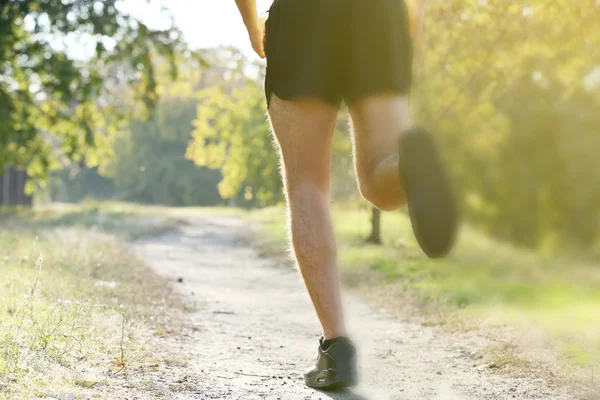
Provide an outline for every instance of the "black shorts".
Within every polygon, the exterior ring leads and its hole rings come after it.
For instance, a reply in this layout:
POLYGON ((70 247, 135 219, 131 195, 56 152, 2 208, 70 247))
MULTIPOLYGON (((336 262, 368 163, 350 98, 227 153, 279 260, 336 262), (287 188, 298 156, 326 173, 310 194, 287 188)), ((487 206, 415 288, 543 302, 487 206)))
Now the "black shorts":
POLYGON ((275 0, 270 9, 266 25, 266 42, 267 68, 265 84, 267 103, 273 93, 284 100, 292 100, 301 97, 319 98, 336 105, 343 99, 349 104, 354 100, 382 92, 408 93, 411 85, 412 57, 412 44, 407 6, 404 0, 275 0))

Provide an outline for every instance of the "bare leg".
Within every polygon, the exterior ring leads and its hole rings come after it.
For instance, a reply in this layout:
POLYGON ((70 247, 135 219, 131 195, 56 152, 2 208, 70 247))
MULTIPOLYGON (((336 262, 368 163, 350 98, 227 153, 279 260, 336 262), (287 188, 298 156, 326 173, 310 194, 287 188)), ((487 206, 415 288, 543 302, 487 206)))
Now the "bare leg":
POLYGON ((329 208, 331 149, 338 108, 322 101, 316 100, 284 101, 272 95, 269 110, 270 119, 281 152, 283 172, 289 215, 289 219, 293 249, 308 291, 323 328, 324 338, 329 339, 346 335, 342 306, 337 261, 336 243, 329 208))
POLYGON ((444 167, 432 137, 423 129, 411 127, 407 97, 386 93, 353 102, 349 107, 354 124, 354 138, 355 166, 361 192, 366 199, 382 210, 393 210, 404 204, 407 200, 403 185, 410 189, 408 196, 409 205, 408 210, 415 236, 424 252, 431 258, 441 258, 451 251, 456 238, 458 226, 458 212, 444 167), (411 132, 407 137, 401 135, 411 132), (401 176, 407 181, 402 183, 401 176), (403 141, 399 149, 401 136, 403 141), (398 170, 401 163, 402 171, 398 170))
POLYGON ((394 210, 406 203, 398 170, 399 166, 398 145, 400 136, 411 127, 408 97, 390 93, 385 93, 356 101, 349 106, 351 116, 353 121, 354 155, 356 173, 360 190, 364 198, 380 209, 388 211, 394 210))

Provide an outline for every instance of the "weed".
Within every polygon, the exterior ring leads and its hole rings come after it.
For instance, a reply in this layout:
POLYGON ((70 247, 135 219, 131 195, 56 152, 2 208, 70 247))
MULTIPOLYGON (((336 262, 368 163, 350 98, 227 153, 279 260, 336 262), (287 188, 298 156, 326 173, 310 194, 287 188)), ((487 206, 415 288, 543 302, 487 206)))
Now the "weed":
POLYGON ((74 216, 69 210, 30 212, 20 210, 0 212, 0 267, 2 275, 0 295, 0 399, 11 399, 45 397, 53 393, 77 393, 102 381, 106 382, 123 371, 125 364, 142 364, 145 360, 145 346, 125 334, 126 323, 161 325, 167 311, 183 307, 171 295, 168 285, 127 252, 119 237, 133 237, 148 229, 169 229, 173 225, 149 221, 133 214, 123 223, 123 214, 115 213, 102 216, 102 210, 96 209, 89 213, 76 211, 74 216), (83 387, 77 382, 94 383, 83 387), (112 231, 112 236, 100 230, 112 231), (115 360, 124 364, 114 365, 115 360), (73 223, 77 228, 66 226, 73 223), (120 226, 123 230, 115 235, 120 226))

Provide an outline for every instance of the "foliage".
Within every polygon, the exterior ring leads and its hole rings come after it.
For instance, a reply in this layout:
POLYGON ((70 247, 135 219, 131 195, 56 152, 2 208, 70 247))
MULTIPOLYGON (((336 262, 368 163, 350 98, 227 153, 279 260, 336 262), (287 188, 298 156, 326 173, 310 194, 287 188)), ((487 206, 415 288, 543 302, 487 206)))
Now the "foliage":
POLYGON ((574 241, 590 246, 600 238, 600 176, 597 172, 596 149, 600 148, 600 120, 596 111, 600 105, 600 86, 598 82, 600 59, 600 31, 594 28, 600 21, 600 6, 593 0, 574 2, 568 0, 516 2, 462 1, 429 3, 423 42, 417 48, 415 106, 417 118, 437 133, 461 196, 466 216, 490 232, 523 245, 548 250, 564 245, 563 240, 574 241))
POLYGON ((56 173, 51 185, 53 200, 78 201, 87 196, 97 199, 115 198, 150 204, 161 204, 174 206, 215 205, 222 203, 216 187, 220 177, 219 172, 203 168, 197 169, 193 163, 184 157, 190 135, 198 101, 197 94, 200 89, 214 80, 213 69, 208 69, 196 59, 189 57, 178 57, 179 78, 172 82, 164 65, 156 70, 157 88, 160 98, 149 121, 135 116, 127 123, 122 123, 119 134, 110 145, 110 155, 103 159, 98 170, 81 169, 78 165, 69 165, 64 172, 56 173))
POLYGON ((195 114, 197 101, 192 98, 166 98, 157 108, 153 118, 149 122, 137 120, 131 122, 129 131, 120 136, 115 143, 115 154, 111 166, 107 168, 119 191, 119 197, 126 200, 145 203, 179 206, 202 205, 215 205, 223 202, 216 188, 220 175, 217 171, 196 168, 192 162, 183 158, 192 128, 191 122, 195 114))
MULTIPOLYGON (((278 154, 269 127, 265 100, 261 80, 250 77, 245 72, 243 57, 232 67, 227 67, 222 79, 216 80, 212 86, 200 93, 200 101, 192 135, 193 139, 187 150, 187 157, 191 159, 198 165, 220 170, 224 178, 219 184, 219 192, 225 199, 243 195, 247 205, 256 205, 263 206, 277 203, 283 200, 278 154)), ((337 123, 333 149, 332 172, 333 176, 332 191, 334 197, 348 201, 356 200, 358 196, 353 170, 352 157, 352 149, 349 126, 345 113, 341 113, 337 123)), ((223 65, 226 60, 222 56, 214 65, 223 65)), ((224 57, 231 57, 225 53, 224 57)))
POLYGON ((194 123, 193 139, 185 155, 197 165, 220 170, 223 176, 218 186, 220 195, 226 198, 233 198, 242 190, 246 200, 256 199, 261 206, 277 203, 282 199, 282 186, 278 164, 278 157, 273 144, 273 140, 266 118, 266 106, 263 93, 258 83, 254 80, 246 79, 243 87, 231 88, 224 86, 215 86, 202 92, 197 112, 197 118, 194 123))
MULTIPOLYGON (((597 172, 596 149, 600 148, 600 118, 596 111, 600 105, 600 31, 594 28, 600 20, 600 8, 594 0, 584 0, 576 4, 570 0, 514 2, 501 2, 460 0, 453 2, 429 2, 424 34, 416 44, 415 86, 412 98, 417 121, 431 128, 442 147, 467 220, 490 233, 522 245, 550 251, 573 243, 600 250, 600 176, 597 172)), ((191 63, 185 56, 175 60, 184 77, 173 84, 167 84, 171 64, 168 57, 157 63, 154 91, 166 97, 148 122, 138 119, 120 127, 121 136, 114 142, 101 120, 94 132, 96 151, 86 151, 85 162, 90 165, 100 164, 99 171, 114 180, 126 199, 171 204, 193 204, 210 191, 213 200, 225 197, 249 206, 273 204, 282 200, 277 156, 267 124, 259 69, 234 49, 222 48, 202 53, 211 67, 191 63), (184 153, 195 165, 215 171, 196 170, 180 155, 184 153), (214 193, 217 180, 219 196, 214 193)), ((357 204, 359 198, 352 171, 351 146, 346 123, 340 118, 336 135, 332 168, 334 198, 357 204)), ((94 102, 93 111, 111 117, 104 107, 115 105, 131 109, 133 94, 121 83, 112 84, 111 102, 94 102)), ((36 149, 32 141, 23 153, 25 157, 36 149)), ((54 145, 67 143, 64 134, 54 145)), ((79 149, 70 158, 81 158, 79 149)))
POLYGON ((71 166, 70 168, 66 168, 52 173, 49 182, 47 189, 50 199, 59 202, 78 202, 89 198, 98 199, 108 199, 115 195, 115 185, 113 181, 100 175, 97 168, 84 168, 82 169, 71 166))
POLYGON ((101 154, 94 151, 108 142, 106 137, 116 134, 118 120, 122 110, 120 101, 114 101, 113 92, 121 96, 125 86, 130 85, 134 90, 132 94, 150 109, 157 101, 157 86, 154 76, 153 54, 159 54, 168 63, 172 74, 176 75, 175 48, 180 44, 179 33, 172 26, 165 29, 151 29, 138 17, 123 11, 123 2, 119 0, 100 1, 90 0, 30 0, 24 1, 2 0, 0 4, 0 127, 0 169, 9 164, 27 166, 29 174, 39 182, 54 167, 58 166, 58 158, 64 156, 71 160, 85 161, 92 166, 98 164, 101 154))

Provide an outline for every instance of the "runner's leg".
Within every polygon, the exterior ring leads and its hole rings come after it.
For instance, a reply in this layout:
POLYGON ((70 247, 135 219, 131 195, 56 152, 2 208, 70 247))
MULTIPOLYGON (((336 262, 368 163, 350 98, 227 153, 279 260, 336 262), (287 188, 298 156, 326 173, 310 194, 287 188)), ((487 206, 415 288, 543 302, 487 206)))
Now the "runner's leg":
POLYGON ((354 160, 357 179, 360 190, 364 198, 380 209, 388 211, 395 210, 405 203, 404 193, 398 171, 399 165, 398 145, 401 134, 410 128, 409 104, 407 96, 389 92, 371 96, 352 102, 349 106, 353 127, 354 160))
POLYGON ((325 338, 330 339, 346 335, 341 298, 337 262, 336 243, 329 210, 331 149, 338 108, 321 100, 282 100, 273 94, 270 101, 269 112, 273 129, 281 152, 283 174, 287 200, 292 244, 295 256, 310 296, 322 325, 325 338))

